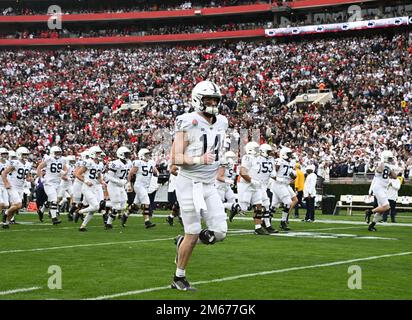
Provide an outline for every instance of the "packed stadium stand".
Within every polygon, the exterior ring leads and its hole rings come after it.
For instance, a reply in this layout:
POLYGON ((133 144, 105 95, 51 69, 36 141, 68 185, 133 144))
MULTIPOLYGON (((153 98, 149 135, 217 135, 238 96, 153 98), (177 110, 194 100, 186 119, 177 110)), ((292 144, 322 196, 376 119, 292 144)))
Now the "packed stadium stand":
MULTIPOLYGON (((57 144, 75 154, 98 141, 108 152, 124 144, 136 144, 137 148, 161 143, 162 138, 152 134, 155 129, 172 132, 175 116, 190 110, 190 93, 195 83, 208 78, 220 85, 224 94, 223 113, 229 117, 233 139, 242 139, 242 130, 260 129, 260 140, 280 145, 289 145, 295 148, 302 162, 330 163, 332 177, 343 177, 358 172, 373 172, 375 160, 384 146, 395 151, 400 166, 408 174, 405 162, 411 150, 411 108, 412 94, 411 73, 412 35, 408 19, 412 11, 411 1, 362 1, 361 20, 406 17, 405 24, 387 26, 374 29, 304 35, 296 35, 293 27, 345 22, 355 14, 347 8, 357 1, 316 0, 286 1, 151 1, 149 6, 147 1, 0 1, 0 25, 2 29, 0 37, 0 145, 12 149, 24 144, 34 151, 35 160, 41 157, 51 145, 57 144), (334 97, 325 104, 290 104, 296 97, 314 89, 330 89, 334 97), (48 6, 56 3, 62 7, 62 28, 50 29, 47 24, 50 18, 47 12, 48 6), (144 100, 146 105, 140 110, 122 110, 121 106, 129 101, 132 95, 144 100), (290 28, 290 36, 270 37, 268 31, 280 27, 290 28)), ((159 158, 168 156, 166 151, 159 158)))

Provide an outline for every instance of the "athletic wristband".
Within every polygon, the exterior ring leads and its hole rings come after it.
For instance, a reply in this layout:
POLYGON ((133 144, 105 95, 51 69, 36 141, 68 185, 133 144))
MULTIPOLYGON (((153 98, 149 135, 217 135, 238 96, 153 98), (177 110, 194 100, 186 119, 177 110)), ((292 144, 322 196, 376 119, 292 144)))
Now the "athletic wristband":
POLYGON ((201 164, 201 157, 193 157, 193 164, 201 164))

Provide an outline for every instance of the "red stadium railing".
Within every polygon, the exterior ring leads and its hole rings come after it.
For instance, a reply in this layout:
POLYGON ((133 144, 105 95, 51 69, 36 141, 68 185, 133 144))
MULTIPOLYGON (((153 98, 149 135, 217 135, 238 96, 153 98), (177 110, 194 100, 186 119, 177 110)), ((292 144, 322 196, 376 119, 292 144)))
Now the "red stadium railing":
POLYGON ((305 8, 316 7, 324 6, 343 5, 347 5, 365 2, 373 2, 377 0, 301 0, 295 1, 297 0, 287 3, 287 4, 290 8, 295 9, 305 8))
MULTIPOLYGON (((126 13, 107 13, 85 14, 65 14, 61 16, 63 22, 97 21, 129 20, 137 20, 176 18, 207 16, 209 16, 252 13, 271 12, 272 8, 271 4, 258 4, 254 5, 235 6, 216 8, 208 8, 185 10, 163 11, 130 12, 126 13)), ((32 15, 28 16, 0 16, 0 23, 36 23, 41 22, 46 23, 50 17, 49 15, 32 15)))
POLYGON ((46 46, 50 45, 55 46, 80 45, 96 45, 119 44, 146 43, 182 42, 183 41, 201 41, 223 39, 250 38, 265 37, 265 29, 255 29, 253 30, 243 30, 219 32, 214 32, 190 34, 150 35, 152 36, 133 36, 111 37, 79 38, 38 39, 0 39, 0 46, 46 46))
MULTIPOLYGON (((222 7, 216 8, 207 8, 184 10, 158 11, 154 11, 118 13, 102 13, 80 14, 62 14, 62 22, 101 21, 130 20, 166 19, 171 18, 180 18, 204 16, 213 16, 239 14, 247 14, 252 13, 271 12, 277 5, 275 0, 273 3, 235 6, 222 7)), ((360 3, 363 2, 372 2, 377 0, 302 0, 298 1, 291 1, 284 4, 293 9, 299 9, 313 7, 360 3)), ((46 23, 50 17, 49 15, 21 15, 19 16, 0 16, 0 23, 46 23)))

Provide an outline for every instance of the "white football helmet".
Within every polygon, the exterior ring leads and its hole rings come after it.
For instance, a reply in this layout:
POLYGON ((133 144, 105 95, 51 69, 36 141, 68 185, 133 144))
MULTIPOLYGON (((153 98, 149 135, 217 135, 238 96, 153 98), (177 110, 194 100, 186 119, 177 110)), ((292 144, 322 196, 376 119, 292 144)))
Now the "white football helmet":
POLYGON ((1 147, 3 148, 0 148, 0 155, 2 159, 7 160, 9 156, 9 151, 5 148, 1 147))
POLYGON ((86 160, 89 158, 89 152, 90 154, 89 150, 85 150, 79 154, 81 155, 80 156, 81 160, 85 161, 86 160))
POLYGON ((62 153, 62 149, 61 148, 57 146, 52 146, 54 147, 51 147, 49 155, 57 159, 61 157, 62 153))
POLYGON ((224 155, 224 164, 230 164, 230 165, 234 164, 237 157, 235 153, 232 151, 227 151, 224 155))
POLYGON ((219 87, 214 83, 210 81, 202 81, 197 83, 195 87, 193 88, 192 93, 192 105, 195 109, 197 111, 205 112, 213 115, 218 114, 219 110, 218 109, 222 100, 222 96, 219 87), (205 97, 213 97, 218 99, 218 102, 216 106, 208 106, 204 105, 203 98, 205 97))
POLYGON ((245 151, 247 155, 253 155, 253 156, 258 154, 259 146, 255 141, 250 141, 252 142, 248 142, 245 146, 245 151))
POLYGON ((273 151, 272 147, 268 144, 262 144, 259 149, 260 155, 266 158, 270 157, 271 156, 271 152, 273 151))
POLYGON ((280 151, 280 157, 285 160, 291 160, 293 156, 292 154, 292 150, 290 148, 286 147, 282 147, 280 151))
POLYGON ((16 151, 16 157, 19 159, 28 159, 26 158, 30 155, 30 151, 25 147, 19 147, 16 151))
POLYGON ((394 156, 392 152, 388 150, 384 150, 381 154, 381 161, 384 163, 388 163, 390 164, 394 162, 394 156))
POLYGON ((99 159, 101 157, 103 150, 98 146, 93 146, 88 150, 89 152, 89 157, 93 159, 99 159))
POLYGON ((66 160, 69 161, 70 164, 74 164, 76 161, 76 159, 74 155, 70 155, 66 157, 66 160))
POLYGON ((151 151, 145 148, 144 148, 140 150, 139 149, 138 155, 138 159, 141 160, 145 161, 149 160, 150 152, 151 151))
POLYGON ((123 146, 118 148, 116 154, 118 158, 123 160, 128 159, 130 158, 131 154, 131 150, 130 150, 126 147, 123 146))
POLYGON ((13 160, 17 158, 16 153, 15 151, 11 150, 9 150, 9 159, 12 160, 13 160))

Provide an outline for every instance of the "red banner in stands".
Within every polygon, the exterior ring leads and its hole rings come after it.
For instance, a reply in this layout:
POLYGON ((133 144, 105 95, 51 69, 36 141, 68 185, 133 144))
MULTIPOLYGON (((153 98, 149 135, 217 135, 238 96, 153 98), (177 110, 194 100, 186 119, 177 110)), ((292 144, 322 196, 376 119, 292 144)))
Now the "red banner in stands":
MULTIPOLYGON (((189 10, 154 11, 119 13, 106 13, 84 14, 62 14, 62 22, 89 21, 131 20, 144 19, 178 18, 186 17, 207 16, 231 14, 237 14, 259 12, 271 12, 271 4, 258 4, 256 5, 235 6, 216 8, 204 8, 197 10, 193 9, 189 10)), ((0 16, 0 23, 14 23, 43 22, 44 24, 51 17, 47 15, 33 15, 29 16, 25 15, 26 16, 0 16)))
POLYGON ((159 35, 145 36, 100 37, 90 38, 75 38, 41 39, 0 39, 0 46, 41 46, 50 45, 54 46, 59 45, 65 46, 66 45, 87 45, 118 44, 149 43, 177 42, 188 41, 198 41, 222 39, 241 38, 265 37, 265 29, 256 29, 254 30, 243 30, 219 32, 208 33, 186 34, 159 35))

